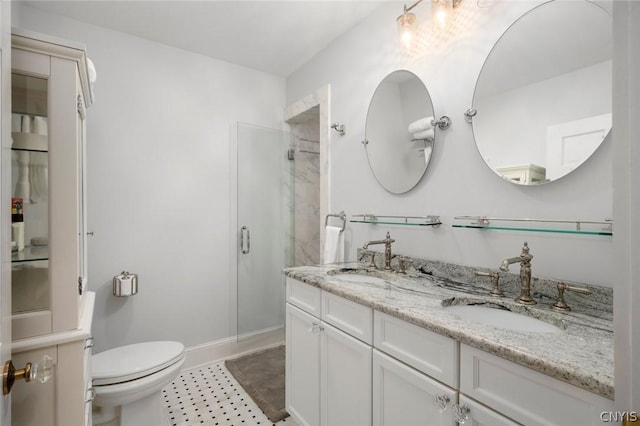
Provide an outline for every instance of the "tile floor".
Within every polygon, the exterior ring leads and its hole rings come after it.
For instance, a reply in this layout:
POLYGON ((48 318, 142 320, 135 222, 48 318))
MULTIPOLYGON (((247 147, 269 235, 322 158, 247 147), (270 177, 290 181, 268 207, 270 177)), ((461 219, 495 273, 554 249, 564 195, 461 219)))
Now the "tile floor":
MULTIPOLYGON (((224 362, 204 366, 183 372, 169 385, 162 390, 162 396, 170 426, 194 426, 203 425, 208 426, 273 425, 224 366, 224 362)), ((287 417, 275 425, 298 426, 291 418, 287 417)))

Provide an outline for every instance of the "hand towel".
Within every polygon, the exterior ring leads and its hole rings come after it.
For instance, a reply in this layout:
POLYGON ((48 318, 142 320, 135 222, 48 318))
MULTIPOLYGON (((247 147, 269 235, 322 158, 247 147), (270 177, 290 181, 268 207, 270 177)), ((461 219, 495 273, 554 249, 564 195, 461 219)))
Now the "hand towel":
POLYGON ((413 134, 413 138, 415 139, 422 140, 433 141, 435 137, 434 129, 432 128, 430 129, 419 132, 413 134))
POLYGON ((344 260, 344 241, 343 232, 341 232, 342 228, 331 226, 325 226, 325 240, 323 256, 323 264, 343 262, 344 260))
POLYGON ((39 154, 30 156, 28 178, 30 190, 29 198, 32 203, 36 204, 42 202, 46 202, 48 199, 48 164, 46 154, 42 154, 38 153, 39 154))
POLYGON ((409 129, 409 133, 417 133, 422 131, 431 129, 433 127, 431 123, 434 119, 432 116, 430 117, 424 117, 417 120, 409 124, 408 131, 409 129))

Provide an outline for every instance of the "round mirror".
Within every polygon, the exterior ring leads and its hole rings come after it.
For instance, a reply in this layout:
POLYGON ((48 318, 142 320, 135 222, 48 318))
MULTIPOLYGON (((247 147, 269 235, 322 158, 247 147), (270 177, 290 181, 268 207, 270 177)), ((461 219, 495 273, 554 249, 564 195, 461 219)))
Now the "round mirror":
POLYGON ((533 9, 518 20, 505 32, 492 49, 481 70, 474 93, 473 107, 478 113, 473 119, 473 132, 477 147, 486 164, 500 176, 514 183, 526 185, 550 182, 565 176, 588 159, 609 133, 611 126, 612 96, 612 18, 604 9, 587 1, 551 1, 533 9))
POLYGON ((381 186, 388 191, 395 194, 405 193, 415 187, 424 174, 430 160, 434 141, 434 130, 431 125, 434 115, 432 103, 426 87, 416 75, 406 70, 397 70, 385 77, 375 90, 367 114, 364 143, 371 170, 381 186))

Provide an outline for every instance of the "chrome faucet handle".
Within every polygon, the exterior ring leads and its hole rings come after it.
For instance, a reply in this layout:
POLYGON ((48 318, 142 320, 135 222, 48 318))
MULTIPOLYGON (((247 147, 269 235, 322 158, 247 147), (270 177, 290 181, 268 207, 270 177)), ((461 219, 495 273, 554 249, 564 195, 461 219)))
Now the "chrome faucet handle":
POLYGON ((474 272, 476 276, 491 277, 493 280, 493 288, 490 293, 491 296, 496 297, 504 297, 504 294, 500 287, 499 280, 500 276, 498 272, 487 272, 475 270, 474 272))
POLYGON ((377 266, 375 262, 375 258, 376 252, 373 251, 369 252, 370 256, 371 256, 370 263, 368 267, 373 269, 377 269, 377 266))
POLYGON ((565 290, 567 290, 583 294, 588 295, 592 294, 592 292, 585 288, 568 285, 563 282, 557 283, 558 294, 558 298, 554 304, 552 305, 552 309, 558 311, 563 312, 567 312, 571 311, 571 307, 567 304, 564 298, 564 294, 565 290))
POLYGON ((406 265, 408 264, 412 264, 414 263, 413 259, 403 256, 398 256, 398 273, 402 274, 406 274, 406 265))

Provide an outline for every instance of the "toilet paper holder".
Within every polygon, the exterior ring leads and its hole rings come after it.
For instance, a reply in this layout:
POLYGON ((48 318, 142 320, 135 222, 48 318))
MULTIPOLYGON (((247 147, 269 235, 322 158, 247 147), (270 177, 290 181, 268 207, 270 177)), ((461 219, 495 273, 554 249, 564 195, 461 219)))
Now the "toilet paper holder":
POLYGON ((137 274, 131 274, 127 271, 123 271, 118 275, 113 277, 113 295, 118 297, 122 297, 131 296, 137 294, 138 290, 138 279, 137 274))

